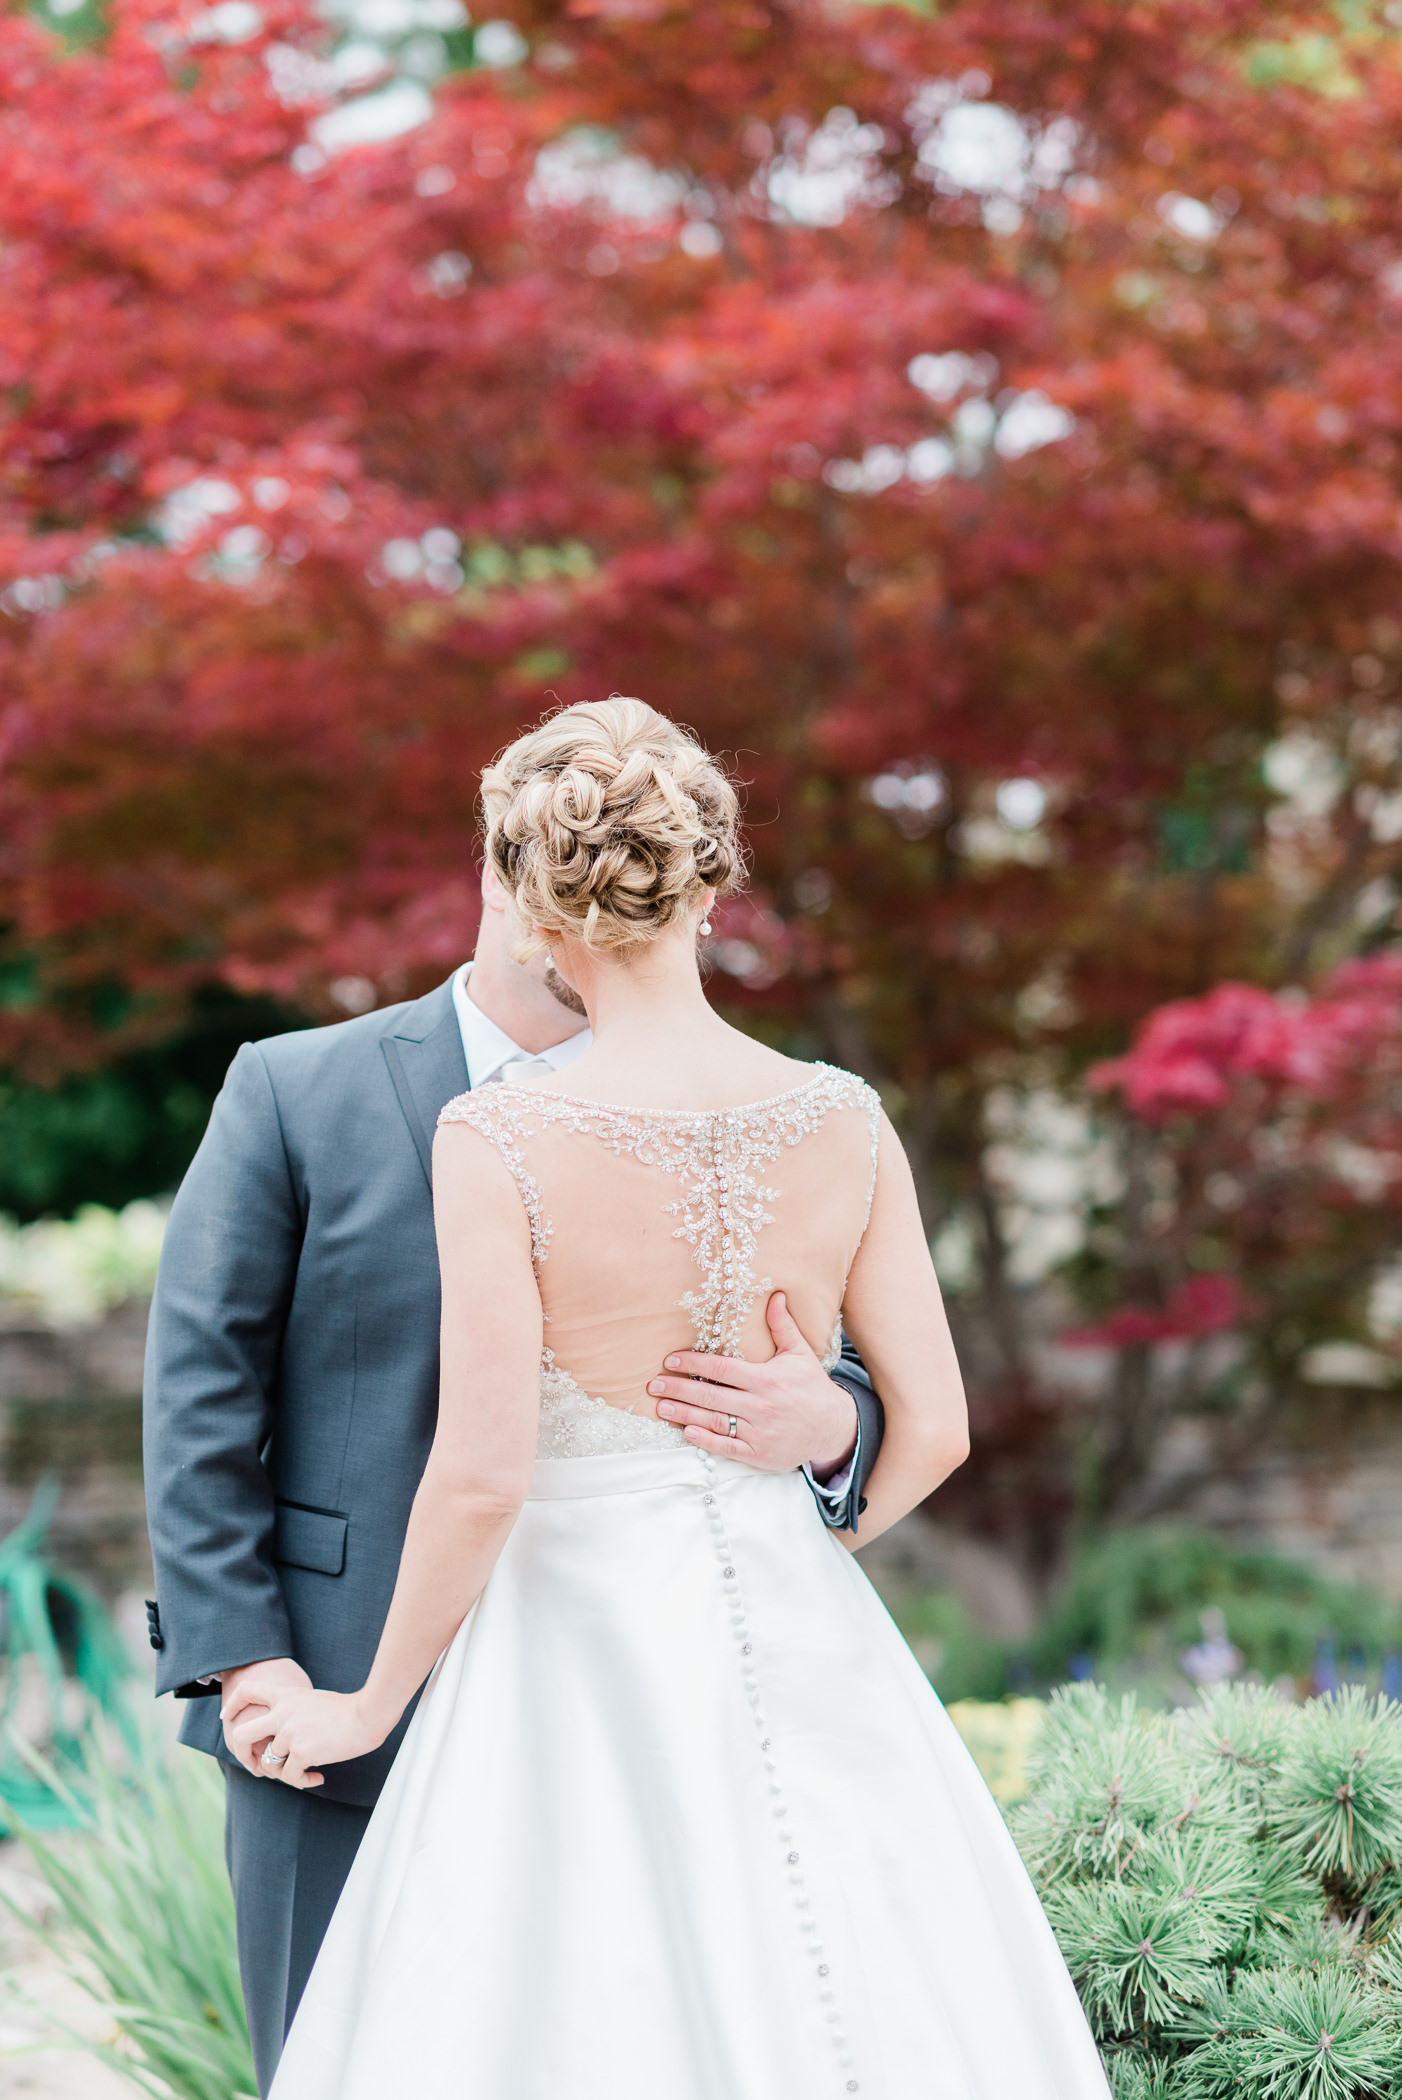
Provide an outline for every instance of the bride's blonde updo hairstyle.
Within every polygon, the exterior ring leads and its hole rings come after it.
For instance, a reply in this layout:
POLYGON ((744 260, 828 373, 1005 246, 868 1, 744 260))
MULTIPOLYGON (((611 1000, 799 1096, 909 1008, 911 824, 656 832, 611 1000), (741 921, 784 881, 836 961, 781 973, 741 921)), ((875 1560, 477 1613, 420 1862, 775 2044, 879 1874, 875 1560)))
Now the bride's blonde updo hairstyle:
POLYGON ((542 934, 570 936, 598 949, 626 955, 693 911, 709 889, 719 897, 739 887, 744 875, 736 791, 714 758, 684 730, 636 698, 618 697, 563 708, 506 748, 482 776, 486 853, 526 924, 542 934))

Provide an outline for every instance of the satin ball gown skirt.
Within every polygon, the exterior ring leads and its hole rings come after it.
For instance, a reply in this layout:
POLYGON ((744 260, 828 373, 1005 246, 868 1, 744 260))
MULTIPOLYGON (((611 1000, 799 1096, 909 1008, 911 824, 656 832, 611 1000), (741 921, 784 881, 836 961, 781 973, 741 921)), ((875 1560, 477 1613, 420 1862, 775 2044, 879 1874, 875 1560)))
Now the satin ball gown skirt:
POLYGON ((858 1565, 823 1526, 801 1476, 765 1474, 687 1450, 539 1461, 534 1488, 483 1595, 438 1666, 394 1765, 313 1972, 272 2092, 283 2100, 744 2100, 1105 2100, 1099 2059, 1059 1952, 1006 1828, 969 1755, 858 1565))

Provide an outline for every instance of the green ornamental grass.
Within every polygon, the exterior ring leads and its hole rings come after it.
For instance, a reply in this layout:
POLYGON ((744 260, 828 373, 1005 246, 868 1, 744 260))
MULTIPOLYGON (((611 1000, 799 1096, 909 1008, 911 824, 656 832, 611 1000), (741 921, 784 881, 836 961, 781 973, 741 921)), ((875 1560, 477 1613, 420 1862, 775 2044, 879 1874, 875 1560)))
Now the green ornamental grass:
POLYGON ((223 1859, 224 1782, 210 1759, 168 1748, 147 1729, 136 1756, 123 1755, 109 1736, 90 1736, 82 1778, 73 1786, 33 1751, 21 1751, 40 1778, 66 1802, 77 1829, 57 1839, 20 1824, 19 1833, 53 1900, 53 1916, 37 1930, 77 1983, 112 2015, 114 2038, 104 2042, 79 2041, 148 2095, 187 2100, 240 2100, 257 2092, 237 1965, 232 1897, 223 1859))

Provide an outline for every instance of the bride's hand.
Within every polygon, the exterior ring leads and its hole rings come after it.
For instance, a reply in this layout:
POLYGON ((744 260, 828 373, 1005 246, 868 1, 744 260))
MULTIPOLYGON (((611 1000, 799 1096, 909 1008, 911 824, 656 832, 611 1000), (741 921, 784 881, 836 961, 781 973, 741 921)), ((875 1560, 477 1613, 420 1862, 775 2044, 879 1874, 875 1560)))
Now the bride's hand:
POLYGON ((380 1746, 388 1732, 368 1717, 360 1696, 306 1688, 289 1688, 279 1694, 270 1708, 261 1708, 231 1728, 228 1736, 236 1752, 268 1739, 258 1764, 265 1775, 304 1790, 323 1785, 322 1766, 354 1759, 380 1746))

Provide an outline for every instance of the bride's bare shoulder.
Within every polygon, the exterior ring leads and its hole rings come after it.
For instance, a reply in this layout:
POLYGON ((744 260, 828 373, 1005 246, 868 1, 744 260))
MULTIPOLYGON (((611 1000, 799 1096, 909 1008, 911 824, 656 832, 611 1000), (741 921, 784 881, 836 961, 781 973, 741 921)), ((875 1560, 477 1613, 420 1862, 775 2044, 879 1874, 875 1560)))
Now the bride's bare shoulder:
POLYGON ((704 1111, 762 1103, 791 1093, 809 1084, 824 1067, 788 1056, 728 1026, 697 1043, 678 1042, 661 1047, 644 1043, 594 1047, 558 1073, 533 1075, 521 1082, 522 1089, 537 1097, 558 1097, 656 1111, 704 1111))
POLYGON ((760 1100, 793 1091, 836 1069, 823 1061, 793 1057, 728 1025, 713 1057, 707 1061, 708 1075, 716 1085, 734 1090, 732 1099, 760 1100))
POLYGON ((736 1084, 756 1097, 783 1092, 802 1085, 813 1078, 816 1068, 813 1063, 792 1057, 735 1031, 738 1040, 723 1062, 718 1062, 717 1077, 732 1076, 736 1084))

